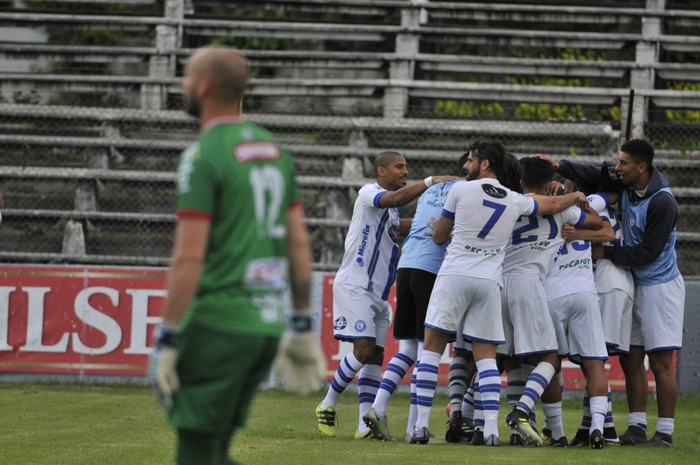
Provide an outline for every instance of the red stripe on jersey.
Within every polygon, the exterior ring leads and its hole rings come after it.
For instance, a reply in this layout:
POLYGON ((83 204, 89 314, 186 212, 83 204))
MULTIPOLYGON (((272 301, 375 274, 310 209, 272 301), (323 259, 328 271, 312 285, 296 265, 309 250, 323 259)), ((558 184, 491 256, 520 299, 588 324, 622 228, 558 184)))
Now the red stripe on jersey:
POLYGON ((208 213, 196 210, 190 209, 180 209, 176 211, 176 216, 179 218, 196 218, 205 220, 211 222, 212 218, 212 215, 208 213))

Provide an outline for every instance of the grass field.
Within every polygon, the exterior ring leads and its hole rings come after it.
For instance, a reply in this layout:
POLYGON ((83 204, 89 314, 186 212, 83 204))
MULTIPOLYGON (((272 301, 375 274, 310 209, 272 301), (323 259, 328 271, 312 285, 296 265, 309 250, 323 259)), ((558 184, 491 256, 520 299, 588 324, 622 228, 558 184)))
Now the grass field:
MULTIPOLYGON (((324 393, 306 397, 299 397, 277 391, 263 391, 256 397, 247 428, 236 436, 232 447, 234 458, 248 465, 309 465, 320 464, 343 465, 427 465, 446 464, 495 465, 632 464, 637 465, 700 464, 700 397, 679 399, 674 439, 675 447, 671 449, 655 449, 636 447, 617 447, 598 451, 575 448, 558 449, 503 446, 499 448, 476 447, 443 443, 425 446, 408 445, 400 442, 353 441, 352 435, 357 425, 357 402, 355 392, 345 392, 339 405, 339 434, 337 438, 323 438, 316 432, 314 410, 324 393)), ((156 405, 149 390, 140 385, 0 384, 0 465, 125 465, 172 464, 174 456, 174 434, 167 426, 163 412, 156 405)), ((392 434, 402 439, 407 417, 408 394, 396 394, 391 400, 388 413, 392 434)), ((445 395, 438 395, 433 413, 430 430, 442 440, 446 418, 443 408, 447 401, 445 395)), ((580 399, 564 401, 566 432, 571 437, 580 418, 580 399)), ((614 402, 618 432, 626 426, 626 406, 623 400, 614 402)), ((656 418, 655 403, 649 402, 649 418, 652 429, 656 418)), ((507 440, 509 430, 503 425, 499 434, 507 440)), ((503 404, 499 422, 504 423, 506 408, 503 404)))

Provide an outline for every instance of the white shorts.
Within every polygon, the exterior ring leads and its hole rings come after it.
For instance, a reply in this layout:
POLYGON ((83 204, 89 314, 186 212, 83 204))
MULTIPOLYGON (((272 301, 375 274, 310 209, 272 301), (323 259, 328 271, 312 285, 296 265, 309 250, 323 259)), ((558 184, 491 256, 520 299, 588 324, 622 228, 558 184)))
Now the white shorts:
POLYGON ((500 293, 500 285, 494 280, 452 275, 444 275, 437 277, 430 299, 427 312, 425 326, 452 334, 460 332, 467 341, 478 341, 501 345, 505 342, 502 323, 500 293))
POLYGON ((610 354, 627 354, 629 350, 631 336, 633 299, 628 293, 622 290, 612 290, 611 292, 599 293, 601 318, 603 326, 605 342, 610 354))
POLYGON ((597 294, 592 292, 578 292, 548 301, 549 311, 553 321, 559 346, 559 356, 577 359, 597 359, 604 360, 608 358, 604 337, 597 294))
POLYGON ((335 282, 333 286, 333 309, 334 335, 336 339, 349 342, 359 339, 375 339, 377 347, 385 347, 392 316, 391 308, 387 302, 382 300, 373 293, 359 286, 335 282))
POLYGON ((539 276, 517 275, 504 275, 504 287, 501 293, 503 324, 506 343, 497 348, 499 354, 520 356, 558 351, 558 344, 553 322, 548 310, 547 299, 539 276))
POLYGON ((648 352, 672 349, 681 349, 682 345, 685 295, 685 287, 683 277, 679 274, 676 278, 666 283, 655 285, 635 285, 635 296, 633 308, 633 318, 630 345, 643 347, 648 352))

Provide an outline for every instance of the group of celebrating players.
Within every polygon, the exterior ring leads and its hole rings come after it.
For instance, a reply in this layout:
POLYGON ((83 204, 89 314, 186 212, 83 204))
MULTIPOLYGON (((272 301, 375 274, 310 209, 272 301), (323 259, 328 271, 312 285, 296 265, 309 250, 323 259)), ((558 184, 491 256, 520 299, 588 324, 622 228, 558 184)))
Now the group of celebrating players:
POLYGON ((518 159, 493 140, 475 141, 459 159, 459 176, 432 176, 409 186, 407 162, 399 152, 383 152, 375 159, 376 182, 360 188, 345 245, 345 255, 334 281, 334 336, 353 345, 353 350, 342 359, 325 396, 316 409, 319 432, 327 436, 337 435, 337 398, 358 374, 359 416, 355 439, 392 440, 386 415, 388 399, 412 366, 410 413, 403 441, 417 445, 436 442, 428 427, 441 357, 450 341, 455 351, 449 368, 449 398, 446 441, 499 447, 498 420, 502 373, 506 371, 511 445, 584 446, 600 449, 610 445, 672 446, 677 391, 672 352, 681 349, 685 290, 675 255, 675 228, 679 209, 663 174, 653 165, 654 147, 638 138, 621 145, 616 166, 594 166, 537 155, 518 159), (561 406, 561 360, 565 358, 580 365, 587 382, 582 421, 571 442, 565 437, 561 406), (625 375, 628 415, 628 429, 618 437, 613 421, 611 395, 603 364, 612 355, 618 356, 625 375), (646 410, 648 388, 644 360, 647 355, 656 383, 658 414, 655 433, 648 440, 646 410), (392 317, 387 295, 396 279, 397 297, 393 336, 400 341, 399 352, 388 362, 382 378, 383 351, 392 317), (418 199, 413 219, 400 219, 398 208, 418 199), (545 420, 540 434, 534 414, 536 402, 540 400, 545 420))

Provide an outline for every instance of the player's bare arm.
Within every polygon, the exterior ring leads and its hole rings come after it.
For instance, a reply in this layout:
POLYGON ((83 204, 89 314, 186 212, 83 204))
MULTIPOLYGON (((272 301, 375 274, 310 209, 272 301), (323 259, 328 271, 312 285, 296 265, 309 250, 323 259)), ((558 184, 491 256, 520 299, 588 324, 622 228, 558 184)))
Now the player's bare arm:
POLYGON ((597 229, 577 228, 572 225, 568 224, 563 225, 562 230, 562 236, 566 241, 579 240, 586 240, 592 242, 606 242, 614 240, 615 236, 614 230, 608 221, 603 220, 603 224, 601 228, 597 229))
POLYGON ((410 185, 405 186, 393 191, 388 191, 381 196, 378 203, 380 208, 400 207, 409 203, 418 197, 433 184, 461 180, 462 178, 455 176, 433 176, 429 177, 424 180, 416 182, 410 185))
POLYGON ((550 196, 534 195, 533 197, 538 203, 538 209, 537 214, 542 215, 553 214, 561 211, 577 203, 582 208, 588 205, 586 197, 582 192, 573 192, 571 193, 559 196, 550 196))
POLYGON ((210 221, 198 218, 180 218, 176 227, 174 247, 167 279, 168 296, 164 305, 163 316, 164 323, 176 326, 180 323, 197 289, 208 241, 210 229, 210 221))
POLYGON ((310 313, 310 295, 311 257, 310 243, 308 234, 303 217, 303 210, 300 206, 295 206, 288 211, 287 218, 288 245, 289 255, 290 277, 291 290, 294 310, 298 312, 310 313))
POLYGON ((452 229, 454 224, 454 220, 443 216, 441 216, 434 228, 432 235, 433 241, 437 244, 441 244, 447 241, 450 237, 452 229))
POLYGON ((412 224, 413 218, 401 218, 400 221, 399 229, 401 237, 405 237, 409 234, 412 224))
POLYGON ((552 169, 556 172, 559 168, 560 165, 558 161, 555 160, 550 157, 540 154, 535 154, 534 153, 533 158, 539 159, 545 161, 551 165, 552 169))

